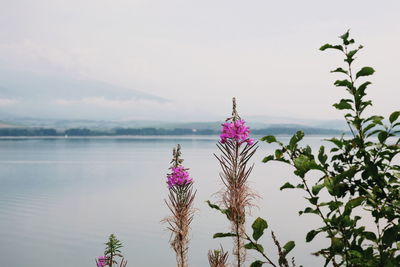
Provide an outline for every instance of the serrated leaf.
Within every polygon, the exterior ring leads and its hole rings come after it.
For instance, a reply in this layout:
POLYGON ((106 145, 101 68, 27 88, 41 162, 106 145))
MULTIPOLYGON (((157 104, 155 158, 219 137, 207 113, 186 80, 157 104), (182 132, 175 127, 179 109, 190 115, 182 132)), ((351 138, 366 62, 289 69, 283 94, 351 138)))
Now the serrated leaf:
POLYGON ((285 184, 280 187, 280 190, 292 188, 295 188, 295 186, 288 182, 285 183, 285 184))
POLYGON ((263 235, 264 231, 264 230, 268 228, 268 223, 263 219, 259 217, 253 222, 252 226, 253 232, 252 236, 256 241, 263 235))
POLYGON ((375 71, 372 67, 364 67, 359 71, 358 71, 356 75, 356 79, 360 77, 372 75, 375 71))

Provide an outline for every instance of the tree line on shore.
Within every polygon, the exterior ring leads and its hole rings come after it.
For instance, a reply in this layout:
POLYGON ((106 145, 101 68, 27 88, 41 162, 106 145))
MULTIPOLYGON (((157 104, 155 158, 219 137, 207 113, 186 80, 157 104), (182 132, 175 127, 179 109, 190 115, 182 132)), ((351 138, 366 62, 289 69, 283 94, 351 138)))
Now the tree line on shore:
MULTIPOLYGON (((83 128, 72 128, 64 130, 60 130, 52 128, 0 128, 0 136, 7 137, 14 136, 18 137, 23 136, 27 136, 31 137, 36 136, 124 136, 131 135, 146 136, 165 135, 165 136, 172 135, 215 135, 219 134, 219 130, 213 129, 199 129, 177 128, 172 129, 160 128, 118 128, 107 130, 103 130, 83 128)), ((272 127, 261 129, 256 129, 252 130, 252 134, 257 135, 264 135, 268 134, 279 135, 291 135, 300 129, 298 127, 277 127, 272 127)), ((315 135, 324 135, 331 134, 338 135, 344 133, 341 130, 305 127, 303 130, 306 134, 315 135)))

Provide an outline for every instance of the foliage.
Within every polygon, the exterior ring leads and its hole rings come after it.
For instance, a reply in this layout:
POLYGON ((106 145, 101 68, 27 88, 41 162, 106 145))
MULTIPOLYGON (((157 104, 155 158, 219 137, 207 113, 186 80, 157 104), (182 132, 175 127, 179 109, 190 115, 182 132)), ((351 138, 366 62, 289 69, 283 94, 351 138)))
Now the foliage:
MULTIPOLYGON (((295 247, 295 241, 288 241, 282 248, 279 243, 273 231, 271 234, 272 238, 278 250, 278 263, 275 263, 266 253, 264 249, 263 245, 258 242, 261 237, 263 236, 264 232, 268 227, 268 223, 262 218, 258 217, 253 223, 252 226, 253 232, 251 236, 245 232, 240 235, 232 232, 222 233, 215 233, 212 238, 236 237, 241 239, 247 242, 244 246, 245 249, 257 251, 263 258, 263 260, 257 260, 252 263, 249 267, 258 267, 264 264, 268 264, 275 267, 279 266, 284 267, 290 267, 288 259, 287 261, 287 256, 291 250, 295 247)), ((223 214, 227 214, 219 206, 206 201, 211 208, 219 210, 223 214)), ((291 262, 291 266, 296 267, 293 257, 290 262, 291 262)))
POLYGON ((295 185, 286 182, 280 189, 294 188, 303 190, 310 205, 298 214, 310 213, 319 216, 322 223, 321 227, 311 230, 306 236, 306 241, 310 242, 319 234, 327 236, 330 241, 328 247, 321 249, 314 254, 326 258, 325 266, 331 263, 335 266, 391 267, 400 266, 400 228, 399 224, 400 210, 400 166, 394 163, 395 158, 400 152, 400 139, 395 135, 399 133, 399 111, 392 112, 386 125, 382 116, 364 116, 366 108, 372 105, 371 101, 366 99, 366 89, 372 83, 364 80, 366 76, 370 76, 375 72, 373 68, 367 66, 354 71, 353 63, 356 55, 364 47, 355 45, 355 40, 350 38, 349 31, 340 36, 341 44, 336 45, 326 44, 319 50, 335 49, 344 55, 345 67, 337 67, 331 72, 345 75, 344 79, 335 81, 334 85, 347 91, 349 97, 341 99, 338 103, 333 105, 336 109, 345 112, 344 117, 351 133, 350 137, 344 136, 328 139, 333 146, 327 154, 323 145, 315 155, 309 145, 302 148, 299 144, 305 134, 300 131, 291 137, 289 144, 283 144, 273 136, 265 136, 260 140, 270 143, 276 143, 278 147, 273 155, 269 155, 264 158, 263 163, 273 160, 286 163, 294 167, 294 173, 299 179, 299 184, 295 185), (361 218, 360 212, 367 213, 366 219, 371 219, 375 225, 374 229, 369 229, 367 225, 360 222, 361 218), (319 179, 314 183, 308 175, 310 171, 319 173, 319 179))
POLYGON ((113 233, 109 237, 108 242, 105 243, 106 247, 105 251, 104 252, 104 256, 98 257, 96 260, 96 264, 98 267, 107 266, 111 267, 115 265, 121 267, 126 267, 127 263, 127 262, 123 257, 120 250, 123 247, 121 242, 120 242, 113 233), (122 258, 119 264, 117 260, 115 259, 118 257, 122 258))

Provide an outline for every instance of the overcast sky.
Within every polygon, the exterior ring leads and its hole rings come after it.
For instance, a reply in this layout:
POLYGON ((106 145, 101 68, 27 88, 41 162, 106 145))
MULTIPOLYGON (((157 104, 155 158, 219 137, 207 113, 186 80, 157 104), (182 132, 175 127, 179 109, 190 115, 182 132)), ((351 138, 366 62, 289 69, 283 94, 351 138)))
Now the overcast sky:
POLYGON ((333 87, 332 82, 341 75, 329 74, 330 70, 342 64, 342 56, 334 51, 322 52, 317 49, 323 44, 339 42, 338 36, 350 28, 352 36, 366 47, 358 56, 357 66, 370 65, 376 69, 368 95, 374 100, 373 112, 387 116, 391 111, 400 109, 400 93, 398 84, 400 55, 400 1, 347 0, 327 1, 292 1, 158 0, 0 0, 0 78, 0 113, 37 116, 58 116, 66 118, 97 118, 169 120, 209 120, 225 118, 230 112, 230 98, 235 95, 238 99, 239 111, 243 116, 260 115, 293 117, 315 119, 337 119, 342 115, 330 106, 345 94, 342 89, 333 87), (18 79, 32 79, 32 88, 18 88, 18 82, 7 80, 10 75, 1 73, 18 73, 18 79), (75 86, 55 86, 44 81, 48 79, 75 86), (84 90, 88 83, 101 84, 99 91, 94 89, 84 90), (84 81, 81 89, 78 81, 84 81))

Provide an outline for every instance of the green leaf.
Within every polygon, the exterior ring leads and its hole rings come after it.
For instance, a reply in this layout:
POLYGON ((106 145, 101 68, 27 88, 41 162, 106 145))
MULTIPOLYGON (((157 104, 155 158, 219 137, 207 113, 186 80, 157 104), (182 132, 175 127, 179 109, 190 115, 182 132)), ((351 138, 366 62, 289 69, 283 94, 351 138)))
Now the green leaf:
POLYGON ((254 261, 250 266, 251 267, 261 267, 264 263, 264 262, 257 260, 258 261, 254 261))
POLYGON ((340 36, 339 36, 343 41, 347 41, 349 36, 349 30, 347 30, 347 32, 340 36))
POLYGON ((346 203, 345 208, 346 209, 352 209, 358 206, 360 206, 365 199, 365 197, 361 196, 353 199, 351 199, 346 203))
POLYGON ((212 204, 208 199, 206 202, 210 207, 214 209, 221 210, 221 209, 218 205, 214 204, 212 204))
POLYGON ((323 184, 318 184, 312 187, 312 192, 314 195, 318 195, 318 194, 323 187, 324 189, 325 185, 323 184))
POLYGON ((352 58, 359 50, 360 49, 357 49, 349 51, 347 56, 350 58, 352 58))
POLYGON ((265 136, 260 139, 262 141, 264 141, 268 143, 273 143, 278 141, 276 140, 275 136, 269 135, 271 136, 265 136))
POLYGON ((337 252, 341 252, 343 250, 344 246, 344 245, 343 241, 339 238, 334 237, 332 238, 331 239, 331 246, 333 250, 337 252))
POLYGON ((312 197, 310 198, 305 198, 313 205, 317 205, 319 197, 312 197))
POLYGON ((365 93, 365 91, 369 84, 370 86, 371 82, 367 81, 368 82, 365 82, 358 87, 358 90, 360 94, 364 95, 365 93))
POLYGON ((363 76, 367 76, 371 75, 376 71, 371 67, 364 67, 359 71, 358 71, 356 75, 356 79, 363 76))
POLYGON ((388 133, 385 131, 380 131, 378 135, 378 140, 381 142, 379 143, 384 143, 388 137, 388 133))
POLYGON ((344 70, 344 69, 339 67, 339 68, 336 69, 331 71, 331 73, 339 72, 342 73, 348 74, 348 71, 344 70))
POLYGON ((289 146, 293 148, 298 142, 302 140, 304 136, 304 132, 302 131, 297 131, 292 137, 290 140, 289 145, 289 146))
POLYGON ((385 230, 383 235, 382 240, 384 244, 390 247, 394 241, 395 241, 398 239, 399 231, 396 226, 393 226, 385 230))
POLYGON ((334 107, 339 110, 353 110, 353 109, 350 103, 348 103, 348 101, 342 99, 339 103, 333 104, 334 107))
POLYGON ((338 87, 342 87, 353 88, 353 87, 352 83, 348 80, 347 79, 345 80, 336 80, 334 83, 334 85, 338 87))
POLYGON ((280 187, 280 190, 291 188, 295 188, 295 186, 288 182, 285 183, 285 184, 280 187))
POLYGON ((283 250, 284 248, 286 254, 287 254, 295 247, 295 243, 294 241, 290 241, 286 243, 283 247, 283 250))
POLYGON ((264 252, 264 249, 262 245, 260 244, 250 243, 246 243, 244 247, 247 249, 252 249, 262 252, 264 252))
POLYGON ((276 149, 275 152, 275 158, 277 159, 281 159, 283 155, 283 151, 280 149, 276 149))
POLYGON ((208 200, 206 202, 209 206, 210 207, 214 209, 219 210, 221 213, 226 215, 229 220, 230 218, 230 211, 227 209, 223 209, 218 206, 219 205, 213 204, 208 200))
POLYGON ((323 146, 321 146, 319 150, 318 156, 319 162, 320 160, 321 164, 325 164, 328 158, 328 157, 325 153, 325 147, 323 146))
POLYGON ((252 226, 253 232, 252 236, 256 241, 263 235, 264 231, 264 230, 268 228, 268 223, 263 219, 259 217, 253 222, 252 226))
POLYGON ((372 232, 364 231, 366 232, 363 232, 364 237, 369 240, 374 241, 378 240, 377 239, 376 234, 372 232))
POLYGON ((229 237, 233 237, 238 236, 234 233, 215 233, 213 236, 213 238, 218 238, 229 237))
POLYGON ((308 169, 308 165, 310 164, 310 160, 307 156, 303 155, 301 155, 295 159, 294 162, 295 167, 299 169, 304 169, 304 170, 308 169))
POLYGON ((263 158, 262 162, 265 163, 267 163, 269 161, 274 160, 274 156, 273 155, 269 155, 269 156, 263 158))
POLYGON ((400 115, 400 111, 396 111, 392 113, 389 118, 390 123, 392 123, 396 121, 400 115))
POLYGON ((363 129, 364 134, 365 133, 366 133, 371 129, 375 127, 377 125, 374 123, 372 123, 368 125, 363 129))
POLYGON ((306 242, 311 242, 314 238, 319 232, 315 230, 312 230, 308 232, 306 236, 306 242))
POLYGON ((336 45, 326 44, 320 47, 321 52, 322 51, 325 51, 327 49, 336 49, 342 51, 343 51, 343 47, 340 45, 336 45))
POLYGON ((303 210, 305 211, 300 211, 299 214, 301 215, 303 213, 311 213, 318 214, 318 210, 316 209, 312 209, 311 207, 307 207, 303 210))

